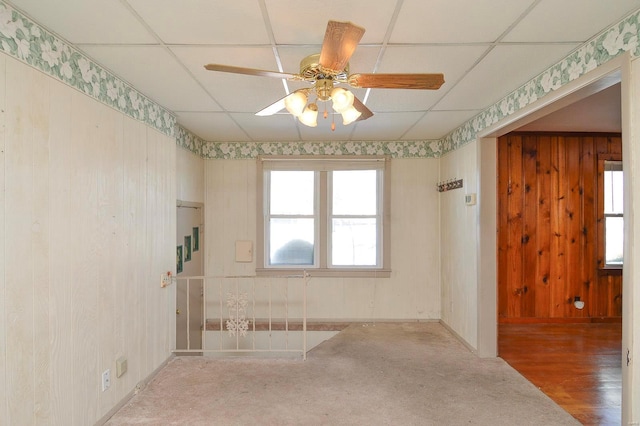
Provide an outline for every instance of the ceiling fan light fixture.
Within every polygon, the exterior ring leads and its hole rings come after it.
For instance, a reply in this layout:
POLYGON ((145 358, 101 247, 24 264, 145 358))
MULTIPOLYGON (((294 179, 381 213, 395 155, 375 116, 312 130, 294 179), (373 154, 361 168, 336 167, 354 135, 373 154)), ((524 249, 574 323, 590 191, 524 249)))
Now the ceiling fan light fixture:
POLYGON ((331 95, 331 99, 333 102, 333 108, 336 112, 341 113, 349 108, 353 106, 354 101, 354 97, 353 93, 349 91, 339 87, 332 89, 331 95))
POLYGON ((299 121, 303 124, 310 127, 317 127, 317 122, 318 108, 315 103, 310 103, 304 110, 300 116, 298 116, 299 121))
POLYGON ((362 113, 352 106, 351 106, 342 111, 341 114, 343 118, 343 125, 347 125, 352 123, 358 119, 361 115, 362 113))
POLYGON ((285 107, 289 113, 299 118, 303 113, 308 99, 306 94, 303 90, 299 90, 294 92, 288 96, 284 99, 285 107))

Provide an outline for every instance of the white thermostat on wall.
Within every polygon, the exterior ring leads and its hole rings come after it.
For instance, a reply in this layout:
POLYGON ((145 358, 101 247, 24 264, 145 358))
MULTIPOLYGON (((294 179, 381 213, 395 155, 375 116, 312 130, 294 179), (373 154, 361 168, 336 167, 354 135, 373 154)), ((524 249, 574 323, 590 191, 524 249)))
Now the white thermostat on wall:
POLYGON ((472 193, 470 194, 465 194, 465 204, 469 206, 477 204, 476 203, 476 193, 472 193))

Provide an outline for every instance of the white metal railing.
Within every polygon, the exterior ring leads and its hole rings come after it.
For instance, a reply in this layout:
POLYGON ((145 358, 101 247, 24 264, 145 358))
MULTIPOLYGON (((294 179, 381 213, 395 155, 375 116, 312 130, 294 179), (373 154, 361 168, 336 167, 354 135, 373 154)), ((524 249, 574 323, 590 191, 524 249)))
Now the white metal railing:
MULTIPOLYGON (((262 277, 240 275, 236 276, 197 276, 175 277, 178 292, 185 291, 187 300, 186 307, 186 329, 182 330, 186 335, 186 348, 176 347, 173 353, 291 353, 300 353, 305 361, 307 350, 307 284, 311 276, 304 270, 302 274, 262 277), (190 299, 193 285, 202 285, 200 306, 194 306, 190 299), (192 312, 201 309, 200 327, 192 327, 192 312), (200 333, 201 345, 194 344, 192 333, 200 333), (294 334, 301 341, 296 345, 292 342, 294 334)), ((176 343, 181 330, 177 327, 176 343)))

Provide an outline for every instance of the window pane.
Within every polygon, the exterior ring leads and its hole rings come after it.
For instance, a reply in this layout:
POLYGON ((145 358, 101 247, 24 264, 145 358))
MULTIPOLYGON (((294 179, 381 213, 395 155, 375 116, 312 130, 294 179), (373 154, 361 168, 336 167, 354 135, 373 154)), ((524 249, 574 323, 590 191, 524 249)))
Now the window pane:
POLYGON ((623 230, 624 222, 622 217, 605 217, 606 247, 606 264, 613 265, 623 265, 623 230))
POLYGON ((270 215, 313 215, 314 209, 314 171, 270 171, 270 215))
POLYGON ((333 215, 376 215, 377 209, 377 170, 355 170, 353 171, 333 171, 333 215))
POLYGON ((605 208, 605 214, 619 214, 623 213, 623 172, 618 170, 606 170, 604 173, 604 186, 605 208))
POLYGON ((289 218, 285 219, 277 218, 270 219, 270 232, 269 257, 271 265, 314 265, 314 220, 310 218, 289 218))
POLYGON ((376 265, 377 241, 376 233, 377 229, 376 219, 332 219, 332 261, 333 265, 342 266, 371 266, 376 265))

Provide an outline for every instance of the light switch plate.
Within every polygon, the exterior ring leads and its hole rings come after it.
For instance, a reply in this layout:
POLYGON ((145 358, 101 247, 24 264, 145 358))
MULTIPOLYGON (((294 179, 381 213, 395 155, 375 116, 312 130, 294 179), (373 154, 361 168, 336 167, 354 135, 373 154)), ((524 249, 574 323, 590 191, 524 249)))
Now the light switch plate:
POLYGON ((122 376, 122 375, 126 373, 128 367, 127 363, 127 359, 123 356, 116 360, 116 377, 118 378, 122 376))
POLYGON ((465 194, 465 204, 469 206, 477 204, 476 203, 476 193, 472 193, 470 194, 465 194))

